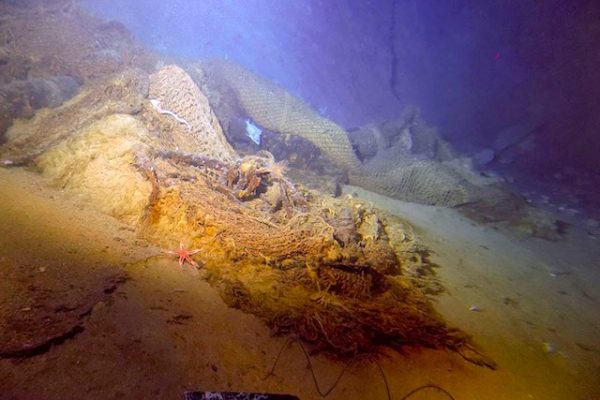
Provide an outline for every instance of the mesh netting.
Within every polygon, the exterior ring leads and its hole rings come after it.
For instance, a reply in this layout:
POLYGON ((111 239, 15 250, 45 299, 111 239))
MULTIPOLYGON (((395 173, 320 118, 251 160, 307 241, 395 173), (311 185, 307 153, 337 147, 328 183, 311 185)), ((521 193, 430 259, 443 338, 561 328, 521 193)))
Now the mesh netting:
POLYGON ((168 65, 150 76, 149 97, 155 113, 160 114, 162 129, 162 136, 171 140, 177 149, 187 152, 209 154, 214 158, 224 162, 230 162, 237 159, 237 155, 224 136, 219 122, 210 107, 206 98, 194 83, 187 73, 177 66, 168 65))
MULTIPOLYGON (((2 16, 2 37, 13 34, 8 62, 29 58, 40 76, 75 75, 85 78, 80 94, 57 108, 37 111, 30 120, 17 121, 9 130, 7 143, 0 148, 0 157, 15 164, 33 165, 58 185, 90 200, 91 205, 132 224, 142 236, 165 248, 175 247, 180 241, 199 249, 207 276, 229 304, 259 316, 277 332, 295 334, 315 347, 345 357, 376 349, 380 345, 418 344, 452 349, 471 361, 492 367, 494 363, 476 351, 465 334, 448 326, 433 309, 423 289, 437 286, 424 253, 417 246, 409 225, 353 200, 333 199, 320 193, 296 188, 285 175, 285 166, 267 157, 239 160, 224 139, 200 91, 178 67, 167 67, 151 77, 142 69, 129 67, 138 48, 120 32, 120 26, 96 22, 64 2, 53 2, 51 11, 42 8, 2 16), (189 140, 191 155, 180 150, 189 140), (162 112, 149 100, 159 100, 159 108, 172 114, 162 112), (151 97, 147 97, 149 80, 151 97)), ((316 114, 284 91, 242 72, 236 79, 239 99, 255 116, 256 121, 284 133, 304 135, 340 166, 355 170, 361 167, 342 128, 316 114)))
MULTIPOLYGON (((342 127, 321 116, 302 101, 273 83, 229 62, 219 61, 209 61, 191 66, 190 70, 196 79, 224 96, 235 96, 230 101, 236 102, 239 107, 260 125, 272 131, 301 137, 313 143, 336 165, 346 170, 352 183, 377 192, 400 199, 422 203, 446 206, 456 206, 476 199, 477 190, 462 174, 459 168, 451 168, 434 160, 427 161, 409 158, 393 160, 393 164, 363 165, 356 156, 346 132, 342 127)), ((415 139, 415 146, 424 146, 435 141, 426 135, 421 141, 415 139)), ((225 106, 229 108, 229 112, 237 107, 225 106)))

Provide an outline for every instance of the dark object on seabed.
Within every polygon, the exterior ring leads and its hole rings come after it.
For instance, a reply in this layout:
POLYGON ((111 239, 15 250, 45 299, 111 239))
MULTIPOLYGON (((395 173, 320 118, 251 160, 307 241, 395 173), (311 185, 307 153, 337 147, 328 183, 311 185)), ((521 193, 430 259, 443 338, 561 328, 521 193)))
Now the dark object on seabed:
POLYGON ((4 135, 12 123, 15 118, 32 118, 36 110, 44 107, 54 108, 59 106, 77 94, 81 83, 71 76, 55 76, 46 79, 16 80, 4 85, 0 85, 0 145, 5 141, 4 135))
POLYGON ((256 400, 299 400, 299 398, 293 395, 260 393, 242 392, 190 392, 185 393, 184 400, 256 400))

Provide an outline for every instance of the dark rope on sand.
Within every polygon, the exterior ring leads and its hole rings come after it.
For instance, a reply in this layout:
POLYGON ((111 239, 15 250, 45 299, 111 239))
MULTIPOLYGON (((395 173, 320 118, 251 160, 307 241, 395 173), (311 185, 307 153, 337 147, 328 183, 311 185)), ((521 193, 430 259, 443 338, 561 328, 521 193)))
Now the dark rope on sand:
POLYGON ((283 345, 280 350, 270 371, 263 379, 265 380, 274 374, 275 369, 283 352, 287 346, 293 342, 298 343, 303 353, 308 364, 315 387, 321 397, 326 397, 335 389, 348 368, 350 367, 354 360, 352 360, 344 366, 340 373, 331 386, 328 390, 324 391, 321 388, 318 382, 310 357, 308 353, 300 341, 294 338, 289 338, 283 345))
POLYGON ((406 395, 399 400, 405 400, 407 399, 414 394, 422 390, 430 388, 440 391, 446 395, 452 400, 456 400, 450 393, 443 388, 439 386, 431 384, 426 384, 428 385, 423 385, 416 388, 411 391, 406 395))
MULTIPOLYGON (((301 341, 295 338, 289 338, 281 347, 276 357, 272 367, 268 374, 262 379, 265 380, 274 374, 277 365, 283 352, 288 345, 294 342, 298 344, 304 355, 308 365, 313 381, 315 388, 321 397, 327 397, 338 385, 347 370, 356 362, 361 359, 366 357, 368 355, 360 355, 355 357, 344 366, 335 380, 328 390, 323 391, 320 386, 309 355, 301 341)), ((435 389, 445 394, 450 400, 457 400, 446 390, 439 386, 431 384, 425 384, 412 390, 399 400, 407 400, 413 395, 425 389, 435 389)), ((387 395, 387 399, 391 400, 391 395, 387 379, 383 369, 377 360, 372 360, 378 368, 386 388, 387 395)))

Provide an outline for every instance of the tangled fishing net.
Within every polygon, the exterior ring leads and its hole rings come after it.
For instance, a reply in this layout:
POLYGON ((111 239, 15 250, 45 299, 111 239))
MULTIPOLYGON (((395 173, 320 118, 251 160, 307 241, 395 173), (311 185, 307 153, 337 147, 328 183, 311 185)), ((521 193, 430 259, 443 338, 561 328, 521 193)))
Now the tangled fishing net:
MULTIPOLYGON (((92 88, 90 94, 83 94, 55 110, 53 114, 67 113, 80 119, 71 130, 52 129, 50 117, 42 115, 14 128, 25 129, 32 147, 20 145, 25 136, 12 134, 1 153, 34 165, 58 184, 76 191, 107 212, 138 224, 143 235, 166 248, 183 237, 206 255, 205 268, 211 283, 218 288, 227 304, 259 316, 276 332, 295 334, 318 349, 345 356, 372 351, 379 345, 418 344, 455 350, 469 359, 481 363, 488 361, 476 352, 465 334, 447 326, 432 308, 423 291, 436 289, 427 259, 417 247, 410 226, 399 220, 348 199, 335 199, 297 187, 285 177, 285 165, 280 165, 266 152, 237 159, 220 140, 202 141, 199 152, 187 153, 171 149, 172 141, 163 137, 173 126, 173 115, 163 114, 145 101, 140 120, 129 115, 114 114, 86 124, 89 113, 101 116, 103 107, 91 108, 85 99, 89 96, 97 97, 104 88, 92 88), (159 129, 163 135, 153 135, 150 129, 159 129), (44 123, 49 129, 35 129, 44 123), (213 154, 225 155, 212 159, 213 154)), ((176 126, 180 134, 192 136, 208 132, 191 123, 191 128, 176 126)), ((139 85, 131 85, 130 90, 139 92, 139 85)), ((202 120, 188 115, 190 121, 202 120)))
MULTIPOLYGON (((263 127, 279 134, 301 137, 314 145, 335 165, 347 173, 350 183, 398 199, 427 204, 453 207, 485 198, 485 187, 491 182, 477 179, 473 169, 460 164, 443 162, 437 159, 417 157, 405 152, 398 152, 398 146, 380 151, 376 159, 368 163, 361 162, 354 151, 353 144, 344 129, 332 121, 323 117, 301 100, 275 84, 231 62, 219 61, 206 61, 189 65, 188 70, 199 84, 206 87, 222 121, 227 121, 240 115, 247 115, 263 127)), ((447 142, 437 140, 431 129, 424 129, 421 125, 421 130, 409 139, 415 151, 426 153, 434 149, 449 155, 451 151, 447 142)))
MULTIPOLYGON (((86 78, 79 94, 58 107, 37 111, 32 118, 15 122, 6 133, 7 141, 0 149, 2 165, 24 165, 37 169, 57 185, 78 194, 103 211, 132 224, 142 236, 167 249, 184 238, 187 245, 200 249, 207 278, 228 304, 260 317, 277 333, 294 335, 313 347, 344 358, 375 351, 380 346, 418 345, 449 349, 478 364, 494 368, 494 363, 476 350, 467 334, 448 326, 434 310, 426 294, 440 291, 425 250, 419 248, 411 227, 396 216, 387 215, 351 198, 333 198, 295 183, 287 175, 288 166, 265 151, 241 157, 228 143, 205 97, 187 73, 175 65, 165 66, 152 73, 119 62, 91 79, 85 65, 52 65, 52 74, 76 73, 86 78)), ((318 142, 324 152, 351 166, 360 163, 352 154, 351 146, 332 123, 315 119, 324 138, 318 142)), ((293 99, 288 99, 288 122, 302 120, 293 99)))

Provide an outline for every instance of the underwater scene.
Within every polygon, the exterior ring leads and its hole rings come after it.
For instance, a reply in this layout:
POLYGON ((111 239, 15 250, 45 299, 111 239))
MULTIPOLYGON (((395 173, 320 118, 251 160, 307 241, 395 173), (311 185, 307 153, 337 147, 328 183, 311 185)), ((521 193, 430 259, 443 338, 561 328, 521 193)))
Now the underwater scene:
POLYGON ((272 0, 0 0, 0 399, 326 399, 461 400, 600 399, 600 4, 594 1, 272 0))

